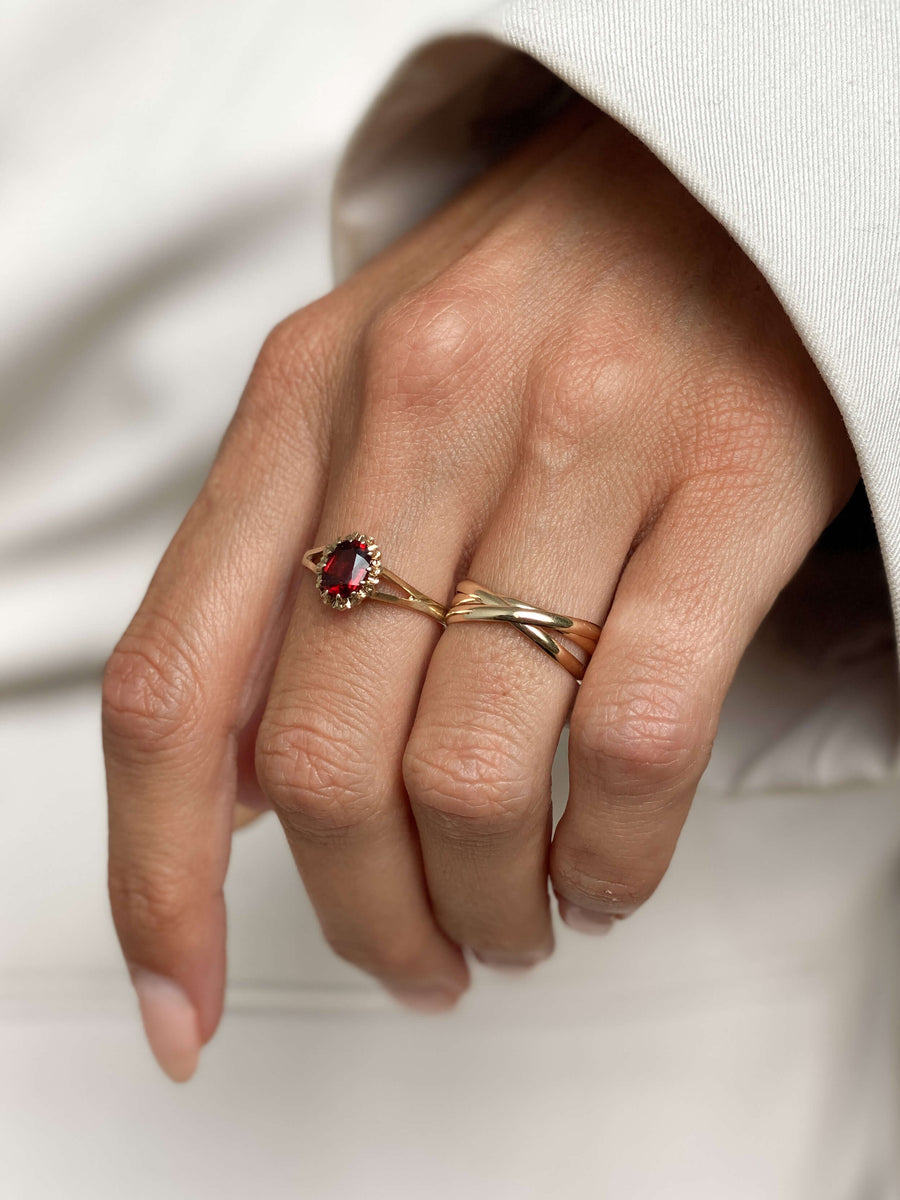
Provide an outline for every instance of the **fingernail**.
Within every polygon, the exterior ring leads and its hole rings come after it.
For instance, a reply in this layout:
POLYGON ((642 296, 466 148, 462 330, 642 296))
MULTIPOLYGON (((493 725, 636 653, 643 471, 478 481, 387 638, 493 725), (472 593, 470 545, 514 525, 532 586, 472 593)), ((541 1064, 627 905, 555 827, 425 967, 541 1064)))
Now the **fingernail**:
POLYGON ((497 959, 489 955, 473 952, 475 958, 484 965, 500 973, 517 976, 524 974, 531 970, 533 964, 529 962, 519 962, 497 959))
POLYGON ((398 987, 385 985, 387 990, 394 998, 407 1007, 415 1011, 432 1013, 446 1011, 455 1006, 459 994, 439 986, 407 987, 398 987))
POLYGON ((583 908, 561 897, 557 897, 560 916, 569 927, 580 932, 598 936, 606 934, 611 930, 616 920, 613 916, 583 908))
POLYGON ((255 821, 263 815, 264 810, 260 808, 246 806, 236 801, 233 810, 233 830, 237 831, 255 821))
POLYGON ((162 1070, 175 1082, 186 1082, 196 1071, 200 1047, 196 1012, 183 989, 171 979, 143 968, 131 968, 131 978, 137 994, 145 1033, 152 1052, 162 1070))
POLYGON ((477 951, 473 951, 474 957, 481 963, 499 972, 510 975, 521 975, 530 971, 539 963, 549 956, 544 954, 531 959, 523 958, 519 959, 507 958, 477 951))

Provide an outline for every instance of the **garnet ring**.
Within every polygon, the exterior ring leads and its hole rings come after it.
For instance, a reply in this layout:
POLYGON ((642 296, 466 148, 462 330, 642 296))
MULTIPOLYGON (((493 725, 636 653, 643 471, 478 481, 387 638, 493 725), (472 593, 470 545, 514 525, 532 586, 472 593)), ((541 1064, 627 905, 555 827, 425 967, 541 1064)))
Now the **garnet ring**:
POLYGON ((335 609, 351 609, 367 598, 411 608, 424 613, 445 624, 446 611, 444 607, 408 584, 382 565, 380 549, 373 539, 357 532, 343 537, 327 545, 310 549, 303 555, 302 564, 315 573, 317 589, 324 603, 335 609), (396 587, 401 594, 380 590, 378 586, 386 581, 396 587))
POLYGON ((600 635, 600 626, 595 623, 554 613, 511 598, 495 594, 474 581, 467 579, 458 584, 453 604, 446 612, 446 625, 469 621, 506 622, 514 626, 563 666, 580 682, 600 635), (585 654, 584 661, 554 639, 551 633, 562 634, 585 654))

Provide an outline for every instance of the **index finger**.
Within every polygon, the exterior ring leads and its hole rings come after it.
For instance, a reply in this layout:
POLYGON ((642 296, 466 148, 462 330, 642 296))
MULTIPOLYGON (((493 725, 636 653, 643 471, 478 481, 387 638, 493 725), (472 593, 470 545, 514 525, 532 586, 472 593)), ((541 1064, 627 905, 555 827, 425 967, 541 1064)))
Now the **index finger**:
POLYGON ((306 543, 317 519, 327 431, 321 387, 308 370, 299 370, 291 385, 298 389, 295 421, 287 432, 283 422, 262 418, 286 383, 284 340, 298 338, 296 317, 270 335, 205 485, 165 554, 138 611, 107 664, 103 692, 103 731, 109 802, 109 890, 115 927, 139 997, 147 1038, 161 1066, 175 1080, 185 1080, 194 1072, 200 1047, 215 1031, 224 1004, 225 916, 223 889, 231 841, 238 733, 251 718, 264 692, 285 625, 296 573, 298 548, 306 543))

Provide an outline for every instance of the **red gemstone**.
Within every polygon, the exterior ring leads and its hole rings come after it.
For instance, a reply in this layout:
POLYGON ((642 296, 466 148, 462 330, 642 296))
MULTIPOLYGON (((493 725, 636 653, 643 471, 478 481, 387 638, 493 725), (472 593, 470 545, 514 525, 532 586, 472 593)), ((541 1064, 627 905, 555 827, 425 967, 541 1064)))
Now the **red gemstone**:
POLYGON ((366 543, 355 539, 345 539, 338 543, 328 557, 322 569, 321 590, 327 596, 348 599, 364 586, 371 566, 371 556, 366 543))

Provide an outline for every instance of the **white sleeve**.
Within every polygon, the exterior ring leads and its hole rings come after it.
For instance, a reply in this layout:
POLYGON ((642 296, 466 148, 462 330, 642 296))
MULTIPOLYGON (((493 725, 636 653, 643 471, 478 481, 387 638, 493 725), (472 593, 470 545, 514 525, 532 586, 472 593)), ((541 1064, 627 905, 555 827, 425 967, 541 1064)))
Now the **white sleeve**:
POLYGON ((774 0, 763 6, 735 0, 507 0, 472 22, 416 50, 387 84, 349 145, 335 185, 333 215, 334 263, 342 278, 451 194, 499 154, 511 114, 541 114, 568 85, 612 115, 645 143, 724 226, 766 276, 812 356, 843 415, 859 459, 881 542, 896 622, 900 627, 900 7, 895 0, 774 0))

